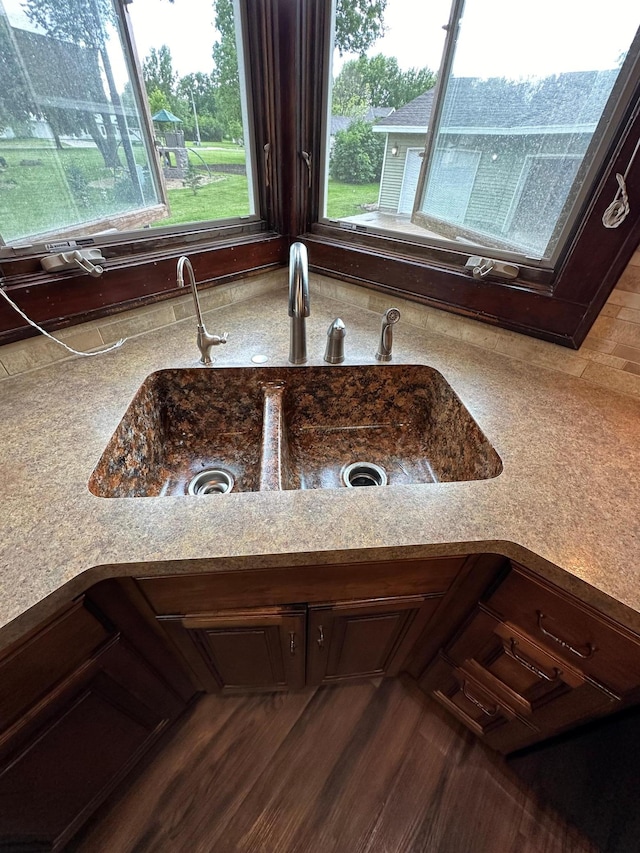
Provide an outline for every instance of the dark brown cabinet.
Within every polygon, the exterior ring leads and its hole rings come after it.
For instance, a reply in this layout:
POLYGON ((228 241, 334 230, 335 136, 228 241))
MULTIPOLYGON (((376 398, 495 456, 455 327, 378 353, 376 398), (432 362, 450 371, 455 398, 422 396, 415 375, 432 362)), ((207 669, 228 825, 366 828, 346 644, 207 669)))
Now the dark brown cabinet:
POLYGON ((306 685, 337 683, 347 679, 398 674, 467 558, 459 557, 319 565, 159 577, 138 578, 136 587, 154 612, 157 621, 187 664, 195 686, 213 692, 296 689, 306 685))
POLYGON ((455 635, 446 642, 420 679, 420 685, 493 747, 506 752, 537 742, 577 724, 620 708, 637 695, 640 688, 640 639, 587 606, 515 566, 496 588, 485 595, 455 635))
POLYGON ((337 602, 310 606, 308 620, 308 664, 307 683, 311 685, 334 683, 358 677, 392 676, 399 672, 417 638, 440 601, 440 597, 410 596, 387 599, 337 602))
POLYGON ((7 849, 60 850, 184 708, 186 699, 160 676, 157 669, 130 644, 111 620, 101 614, 85 599, 81 598, 0 656, 0 848, 7 849))
POLYGON ((298 689, 305 684, 306 614, 304 609, 287 606, 241 610, 231 610, 178 618, 163 618, 162 623, 189 665, 199 686, 203 689, 212 692, 230 693, 257 690, 269 691, 298 689))
POLYGON ((414 596, 335 602, 310 606, 298 605, 231 610, 178 617, 160 617, 161 623, 188 664, 199 687, 210 692, 232 693, 253 690, 269 691, 298 689, 306 685, 336 683, 346 679, 394 675, 399 672, 413 645, 440 601, 441 596, 414 596))

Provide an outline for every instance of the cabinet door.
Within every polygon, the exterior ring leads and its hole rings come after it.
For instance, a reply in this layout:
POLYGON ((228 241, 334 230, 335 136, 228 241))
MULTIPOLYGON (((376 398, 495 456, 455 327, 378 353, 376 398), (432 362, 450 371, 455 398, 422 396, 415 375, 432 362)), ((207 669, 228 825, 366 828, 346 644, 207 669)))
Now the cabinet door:
POLYGON ((140 659, 116 639, 52 697, 45 710, 31 722, 30 737, 20 739, 18 747, 12 750, 6 744, 3 758, 0 762, 0 838, 10 849, 59 850, 135 764, 168 723, 174 699, 140 659))
POLYGON ((307 682, 312 685, 332 683, 356 677, 392 676, 399 672, 417 638, 439 603, 439 597, 409 596, 410 597, 330 603, 309 608, 308 631, 308 671, 307 682))
POLYGON ((228 693, 251 690, 269 691, 301 688, 305 682, 305 611, 301 609, 283 607, 238 611, 223 611, 213 614, 162 619, 162 623, 190 665, 195 676, 202 687, 209 692, 228 693))

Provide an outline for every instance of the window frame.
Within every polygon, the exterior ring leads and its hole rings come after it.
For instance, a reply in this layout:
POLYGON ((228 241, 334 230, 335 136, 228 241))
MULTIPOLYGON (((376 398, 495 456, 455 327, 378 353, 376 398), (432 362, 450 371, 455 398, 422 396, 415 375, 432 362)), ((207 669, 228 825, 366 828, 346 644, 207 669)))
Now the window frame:
MULTIPOLYGON (((594 183, 594 189, 562 259, 553 270, 518 260, 522 275, 512 282, 485 279, 478 283, 464 267, 465 260, 476 251, 427 244, 410 236, 349 227, 324 220, 316 195, 316 203, 308 208, 304 232, 300 236, 308 246, 310 262, 316 272, 373 288, 393 296, 405 298, 575 348, 580 345, 640 241, 640 203, 632 204, 629 216, 618 229, 605 229, 601 222, 602 213, 615 197, 618 187, 616 173, 625 173, 640 133, 640 79, 630 87, 627 103, 594 183)), ((315 42, 306 59, 323 78, 323 111, 326 115, 330 84, 331 0, 316 0, 317 12, 315 42), (322 27, 325 52, 320 54, 317 32, 322 27)), ((636 158, 625 179, 630 198, 640 198, 640 156, 636 158)), ((323 182, 325 152, 318 143, 325 132, 316 123, 314 161, 323 165, 314 180, 323 182)), ((454 4, 451 20, 455 19, 460 2, 454 4)), ((309 41, 310 31, 301 36, 301 42, 309 41)))
MULTIPOLYGON (((99 247, 107 260, 105 273, 98 283, 80 272, 71 271, 49 274, 41 269, 40 258, 46 253, 43 245, 3 247, 0 252, 0 281, 8 293, 25 312, 49 331, 175 296, 178 292, 175 271, 177 258, 188 251, 192 258, 199 283, 205 286, 225 283, 250 274, 279 268, 286 262, 288 243, 279 226, 281 201, 272 157, 266 157, 264 146, 281 135, 278 127, 274 80, 278 53, 275 10, 268 3, 240 0, 242 7, 241 21, 249 108, 252 120, 252 131, 246 143, 255 176, 255 213, 238 219, 214 221, 110 235, 77 238, 81 244, 99 247)), ((0 307, 0 345, 33 335, 34 331, 3 301, 0 307)), ((131 53, 137 98, 146 102, 140 61, 132 47, 135 43, 126 5, 132 0, 119 0, 124 39, 131 53)))
MULTIPOLYGON (((628 219, 616 230, 603 229, 600 219, 618 189, 615 172, 625 172, 640 132, 640 81, 623 117, 585 215, 560 268, 554 272, 523 264, 528 280, 511 283, 473 279, 460 262, 470 252, 457 250, 457 265, 451 264, 451 251, 388 234, 372 235, 321 222, 319 216, 324 178, 326 111, 318 107, 327 100, 329 47, 331 32, 331 0, 242 0, 246 68, 253 102, 253 135, 247 143, 254 147, 258 221, 222 224, 210 230, 195 227, 186 233, 141 235, 131 240, 115 238, 101 246, 108 261, 105 277, 96 281, 78 272, 47 274, 41 270, 38 257, 15 256, 0 260, 0 272, 10 296, 48 331, 178 295, 174 266, 179 255, 189 252, 200 284, 214 286, 255 273, 285 267, 290 243, 299 238, 308 246, 311 270, 380 291, 391 297, 401 297, 576 348, 581 343, 640 241, 640 190, 640 156, 636 159, 625 180, 632 203, 628 219)), ((4 302, 0 306, 0 344, 35 334, 4 302)))

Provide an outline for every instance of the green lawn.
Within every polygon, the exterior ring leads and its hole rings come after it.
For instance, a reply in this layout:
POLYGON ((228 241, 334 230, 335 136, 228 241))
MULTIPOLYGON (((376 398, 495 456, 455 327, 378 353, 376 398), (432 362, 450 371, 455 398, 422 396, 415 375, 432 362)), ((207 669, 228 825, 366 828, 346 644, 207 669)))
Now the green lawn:
MULTIPOLYGON (((0 140, 0 154, 7 166, 0 167, 0 232, 5 242, 108 216, 133 209, 137 204, 131 197, 131 188, 124 165, 125 159, 120 147, 119 154, 123 166, 115 170, 104 166, 103 158, 95 147, 56 149, 53 144, 45 140, 28 139, 24 140, 0 140)), ((133 149, 136 162, 143 166, 147 163, 143 147, 136 144, 133 149)))
POLYGON ((208 164, 244 164, 246 161, 246 156, 245 149, 239 146, 218 148, 219 143, 211 143, 211 148, 203 146, 199 147, 187 146, 189 150, 189 162, 196 166, 202 165, 203 160, 208 164))
POLYGON ((168 189, 168 196, 171 213, 170 217, 153 224, 157 226, 194 222, 248 215, 249 209, 248 182, 245 175, 219 175, 213 183, 200 187, 194 195, 191 189, 168 189))
POLYGON ((328 182, 327 205, 327 217, 333 219, 339 219, 364 213, 363 204, 374 204, 378 202, 379 188, 379 183, 375 183, 359 185, 346 184, 331 180, 328 182))
MULTIPOLYGON (((24 140, 0 140, 0 153, 8 167, 0 169, 0 234, 8 241, 40 233, 130 209, 130 205, 114 185, 114 171, 105 167, 101 156, 95 148, 65 148, 59 151, 47 140, 28 139, 24 140)), ((154 224, 158 226, 229 218, 249 214, 249 201, 247 179, 245 175, 217 174, 214 181, 199 188, 195 195, 190 188, 168 189, 171 216, 154 224)), ((378 184, 352 185, 329 181, 328 196, 328 217, 337 219, 364 213, 362 205, 378 202, 378 184)), ((214 146, 223 150, 196 150, 209 163, 245 163, 245 149, 229 143, 221 143, 214 146)), ((144 150, 139 145, 135 149, 136 160, 144 164, 144 150)), ((125 175, 124 169, 115 175, 116 183, 125 175)), ((201 163, 198 158, 190 153, 190 162, 201 163)))

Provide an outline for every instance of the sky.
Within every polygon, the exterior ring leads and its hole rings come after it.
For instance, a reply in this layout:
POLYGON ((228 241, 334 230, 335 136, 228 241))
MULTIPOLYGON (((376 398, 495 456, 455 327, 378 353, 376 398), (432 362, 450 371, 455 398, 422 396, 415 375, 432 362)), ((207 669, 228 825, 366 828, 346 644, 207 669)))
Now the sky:
MULTIPOLYGON (((454 68, 456 76, 540 76, 572 70, 585 70, 614 67, 621 52, 627 48, 632 34, 640 25, 640 0, 534 0, 528 4, 511 0, 467 0, 454 68), (509 28, 518 35, 507 34, 509 28)), ((171 50, 174 67, 181 76, 198 71, 211 72, 211 47, 216 37, 212 0, 134 0, 129 6, 139 56, 142 60, 152 48, 167 43, 171 50)), ((395 56, 401 68, 428 66, 438 71, 451 0, 388 0, 385 18, 387 33, 368 53, 395 56)), ((14 25, 30 27, 20 8, 21 0, 0 0, 14 25)), ((348 57, 334 57, 334 74, 348 57)))

